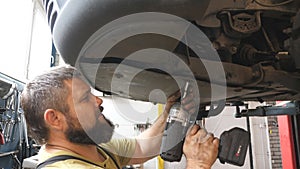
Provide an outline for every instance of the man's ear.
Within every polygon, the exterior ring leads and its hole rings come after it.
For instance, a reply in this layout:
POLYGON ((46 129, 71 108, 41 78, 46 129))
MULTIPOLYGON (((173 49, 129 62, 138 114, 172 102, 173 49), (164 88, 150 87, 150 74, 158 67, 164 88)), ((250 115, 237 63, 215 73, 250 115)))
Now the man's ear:
POLYGON ((46 124, 51 128, 53 128, 59 130, 63 130, 64 122, 65 124, 65 119, 64 115, 60 112, 56 110, 52 109, 47 109, 44 114, 44 119, 46 124))

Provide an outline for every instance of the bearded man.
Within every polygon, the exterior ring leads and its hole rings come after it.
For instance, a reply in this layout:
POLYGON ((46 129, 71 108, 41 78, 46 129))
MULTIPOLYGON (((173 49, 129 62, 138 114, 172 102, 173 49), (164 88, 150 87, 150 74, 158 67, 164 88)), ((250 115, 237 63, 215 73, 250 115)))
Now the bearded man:
MULTIPOLYGON (((140 164, 158 155, 162 141, 162 137, 168 115, 171 107, 180 96, 179 92, 169 97, 165 106, 164 112, 160 115, 152 126, 147 130, 140 134, 137 138, 111 139, 113 134, 113 125, 102 113, 103 109, 102 105, 103 101, 101 98, 94 96, 91 92, 91 88, 83 79, 80 73, 73 67, 66 65, 67 66, 56 67, 36 77, 26 84, 22 94, 21 101, 22 107, 24 111, 29 130, 36 140, 43 145, 40 150, 38 155, 40 164, 38 168, 117 168, 121 169, 124 165, 140 164)), ((204 143, 195 141, 207 134, 205 130, 196 125, 190 129, 186 137, 184 145, 183 151, 187 159, 187 168, 210 168, 217 158, 219 140, 211 135, 209 139, 204 143)), ((195 112, 193 95, 191 91, 182 101, 184 109, 191 113, 195 112)))

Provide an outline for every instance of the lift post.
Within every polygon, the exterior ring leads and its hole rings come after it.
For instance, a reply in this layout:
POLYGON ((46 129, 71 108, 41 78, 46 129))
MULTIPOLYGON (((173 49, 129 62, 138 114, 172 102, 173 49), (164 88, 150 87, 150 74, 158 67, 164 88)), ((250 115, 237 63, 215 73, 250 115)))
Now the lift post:
POLYGON ((299 131, 298 130, 298 126, 296 125, 292 125, 293 121, 292 122, 291 118, 296 117, 295 118, 300 115, 300 106, 299 101, 296 101, 285 104, 284 106, 260 106, 255 109, 249 109, 240 111, 238 107, 237 110, 236 116, 237 118, 241 117, 258 116, 262 117, 269 116, 277 116, 278 120, 280 137, 280 141, 281 145, 285 145, 286 146, 281 146, 282 164, 283 169, 295 169, 299 167, 299 158, 297 161, 297 157, 299 157, 299 138, 296 131, 295 130, 299 131))

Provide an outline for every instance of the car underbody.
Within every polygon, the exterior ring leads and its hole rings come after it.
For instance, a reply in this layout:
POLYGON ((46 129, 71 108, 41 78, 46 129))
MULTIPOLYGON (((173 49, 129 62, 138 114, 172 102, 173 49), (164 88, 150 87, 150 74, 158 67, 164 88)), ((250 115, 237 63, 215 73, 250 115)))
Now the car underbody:
POLYGON ((224 99, 228 103, 248 101, 274 101, 283 100, 296 101, 300 99, 300 17, 299 2, 291 0, 243 0, 237 1, 199 0, 169 1, 153 0, 151 3, 147 1, 70 1, 66 4, 64 0, 51 1, 43 0, 53 38, 54 44, 66 63, 76 66, 83 74, 93 87, 102 92, 136 100, 140 100, 161 103, 166 102, 165 98, 184 86, 186 81, 193 81, 198 90, 201 105, 207 105, 224 99))

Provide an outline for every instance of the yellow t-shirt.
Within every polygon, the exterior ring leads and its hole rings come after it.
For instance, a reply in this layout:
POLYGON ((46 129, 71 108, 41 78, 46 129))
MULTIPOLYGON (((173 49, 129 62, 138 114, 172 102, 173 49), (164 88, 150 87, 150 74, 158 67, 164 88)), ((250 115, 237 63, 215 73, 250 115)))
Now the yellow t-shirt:
MULTIPOLYGON (((115 162, 110 158, 110 156, 105 153, 102 149, 98 148, 99 152, 105 157, 105 161, 103 162, 92 161, 85 158, 75 153, 67 151, 62 150, 55 153, 50 153, 46 152, 44 147, 43 146, 40 150, 38 155, 40 163, 52 157, 60 155, 69 155, 83 159, 84 159, 98 165, 98 166, 76 159, 69 159, 56 162, 45 166, 44 168, 56 168, 83 169, 99 169, 103 168, 108 169, 117 169, 117 166, 115 166, 115 162)), ((112 156, 120 167, 119 168, 128 164, 135 150, 136 143, 135 139, 113 139, 109 142, 104 144, 99 145, 103 148, 109 151, 111 156, 112 156)))

